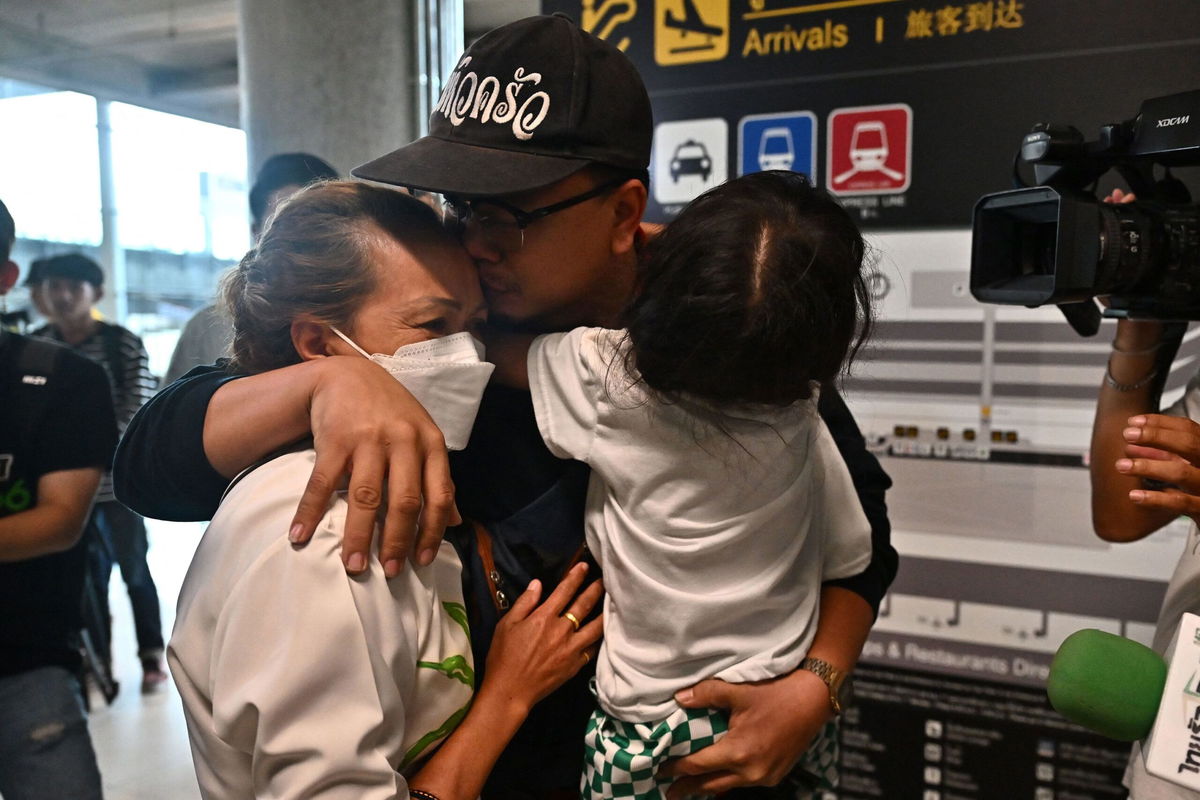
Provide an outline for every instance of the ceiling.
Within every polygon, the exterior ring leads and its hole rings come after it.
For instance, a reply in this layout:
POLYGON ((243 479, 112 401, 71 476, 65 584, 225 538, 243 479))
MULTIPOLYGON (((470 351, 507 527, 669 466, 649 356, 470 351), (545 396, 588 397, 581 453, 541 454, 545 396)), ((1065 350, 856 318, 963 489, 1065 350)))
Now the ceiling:
MULTIPOLYGON (((238 125, 237 0, 0 0, 0 76, 61 89, 75 90, 227 125, 238 125)), ((490 28, 538 11, 538 0, 464 0, 467 40, 490 28)))

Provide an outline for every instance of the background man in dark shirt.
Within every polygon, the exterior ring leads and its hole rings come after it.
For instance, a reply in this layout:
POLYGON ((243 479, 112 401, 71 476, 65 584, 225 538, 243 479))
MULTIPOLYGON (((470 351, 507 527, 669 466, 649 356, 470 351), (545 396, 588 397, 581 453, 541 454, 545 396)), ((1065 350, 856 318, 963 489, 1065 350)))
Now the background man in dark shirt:
MULTIPOLYGON (((100 365, 108 375, 119 431, 125 427, 158 386, 150 371, 148 354, 141 339, 125 327, 96 318, 95 309, 104 292, 103 272, 97 263, 82 254, 66 254, 35 261, 33 267, 39 279, 36 289, 43 299, 49 323, 30 332, 34 336, 44 337, 71 347, 75 352, 100 365)), ((149 542, 143 519, 114 498, 110 473, 103 474, 91 518, 96 534, 91 555, 92 577, 98 589, 99 610, 111 628, 107 590, 114 562, 118 565, 131 602, 140 662, 143 670, 142 692, 151 692, 167 680, 162 661, 164 646, 158 593, 147 560, 149 542)), ((111 654, 106 645, 103 653, 111 654)))
MULTIPOLYGON (((0 609, 0 793, 8 800, 43 798, 101 798, 101 786, 76 674, 79 666, 78 637, 87 543, 81 536, 103 469, 109 463, 116 440, 116 426, 107 379, 102 368, 62 347, 0 330, 0 609)), ((8 259, 15 234, 10 214, 0 202, 0 295, 8 291, 16 280, 15 266, 8 259)))
MULTIPOLYGON (((489 387, 467 449, 451 457, 454 485, 444 475, 446 456, 441 436, 396 382, 366 359, 331 357, 243 379, 213 371, 180 382, 159 394, 131 424, 117 456, 117 495, 148 515, 190 520, 210 517, 230 476, 279 447, 313 432, 319 462, 290 536, 302 542, 326 506, 329 493, 348 471, 350 510, 343 555, 349 565, 366 552, 388 475, 382 563, 406 553, 416 528, 416 560, 423 564, 441 525, 458 509, 490 532, 499 588, 512 596, 533 576, 553 582, 580 549, 588 472, 582 464, 554 458, 538 433, 528 392, 489 387)), ((355 170, 357 176, 452 195, 464 227, 464 244, 478 264, 493 321, 536 333, 587 325, 619 327, 620 313, 636 282, 652 128, 649 101, 635 69, 624 55, 560 17, 539 17, 498 28, 471 47, 431 120, 431 136, 355 170), (520 119, 534 131, 483 114, 459 115, 473 104, 455 98, 456 87, 478 86, 536 73, 540 83, 522 101, 544 93, 546 114, 539 119, 539 105, 520 119)), ((832 714, 830 689, 816 673, 800 671, 773 681, 738 686, 707 680, 679 700, 685 705, 725 707, 731 711, 730 733, 722 742, 677 762, 679 793, 709 793, 780 782, 832 714)), ((873 458, 840 397, 831 387, 821 394, 821 411, 850 469, 873 530, 874 558, 864 574, 824 586, 819 629, 811 653, 847 673, 853 666, 896 567, 883 497, 891 482, 873 458)), ((584 724, 593 706, 584 675, 538 705, 493 772, 487 798, 577 793, 584 724)), ((482 664, 496 616, 493 588, 471 532, 456 531, 468 596, 477 599, 472 635, 478 663, 482 664)))
MULTIPOLYGON (((305 186, 315 181, 336 179, 340 177, 336 170, 324 160, 312 154, 299 152, 278 154, 266 159, 248 193, 252 237, 257 240, 267 219, 273 214, 278 205, 305 186)), ((172 383, 196 366, 211 364, 223 355, 230 342, 232 331, 229 320, 220 313, 215 304, 210 304, 198 310, 186 323, 180 335, 163 379, 164 384, 172 383)))

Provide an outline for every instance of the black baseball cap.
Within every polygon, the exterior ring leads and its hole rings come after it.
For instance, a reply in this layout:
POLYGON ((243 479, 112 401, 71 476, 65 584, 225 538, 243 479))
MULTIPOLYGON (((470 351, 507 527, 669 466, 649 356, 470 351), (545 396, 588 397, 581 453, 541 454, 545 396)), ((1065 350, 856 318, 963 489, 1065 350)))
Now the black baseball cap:
POLYGON ((517 193, 550 185, 591 164, 601 164, 644 175, 649 163, 653 128, 650 101, 640 76, 629 58, 612 45, 582 30, 568 17, 557 15, 529 17, 489 31, 468 49, 458 63, 430 119, 429 135, 352 170, 352 175, 362 179, 459 196, 476 197, 517 193))
POLYGON ((100 288, 104 282, 104 275, 100 266, 92 259, 78 253, 72 253, 36 260, 32 263, 29 274, 25 282, 26 285, 34 285, 50 278, 61 278, 86 282, 100 288))

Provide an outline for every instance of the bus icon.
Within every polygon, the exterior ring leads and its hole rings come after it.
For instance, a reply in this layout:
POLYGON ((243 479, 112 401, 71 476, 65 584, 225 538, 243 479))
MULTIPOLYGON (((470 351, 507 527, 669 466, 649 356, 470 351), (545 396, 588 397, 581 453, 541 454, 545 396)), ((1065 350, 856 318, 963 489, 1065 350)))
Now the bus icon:
POLYGON ((758 158, 758 163, 760 170, 790 170, 795 162, 795 156, 794 143, 791 130, 786 127, 773 127, 765 130, 761 137, 758 158))
POLYGON ((768 170, 789 170, 804 174, 812 179, 816 166, 816 138, 817 120, 812 111, 789 111, 749 115, 741 118, 738 127, 737 165, 739 175, 768 170))

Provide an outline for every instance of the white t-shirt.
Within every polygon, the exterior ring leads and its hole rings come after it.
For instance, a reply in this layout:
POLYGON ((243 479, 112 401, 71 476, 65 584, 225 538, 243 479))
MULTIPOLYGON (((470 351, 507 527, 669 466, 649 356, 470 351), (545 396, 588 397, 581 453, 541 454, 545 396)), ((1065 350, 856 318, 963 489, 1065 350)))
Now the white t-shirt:
POLYGON ((434 563, 424 568, 408 565, 399 577, 387 581, 376 558, 364 576, 347 577, 339 555, 347 503, 337 495, 308 546, 295 551, 286 534, 316 457, 311 450, 282 456, 250 472, 229 491, 199 545, 182 587, 168 659, 182 698, 201 795, 210 799, 311 797, 379 800, 408 797, 404 771, 445 737, 460 718, 472 696, 472 660, 461 591, 461 565, 452 547, 444 543, 434 563))
POLYGON ((821 581, 858 574, 871 558, 870 530, 847 469, 812 400, 781 409, 763 407, 720 415, 719 428, 702 420, 717 418, 700 403, 660 403, 625 373, 625 332, 592 328, 537 338, 527 359, 538 428, 553 454, 586 462, 593 470, 586 507, 586 541, 605 571, 605 637, 597 664, 597 692, 603 710, 621 719, 642 723, 662 719, 674 710, 673 692, 709 677, 740 683, 770 678, 793 671, 807 652, 815 632, 821 581))
MULTIPOLYGON (((1200 613, 1200 531, 1192 524, 1177 566, 1169 582, 1157 623, 1152 649, 1170 660, 1168 651, 1183 613, 1200 613)), ((1199 793, 1150 775, 1146 770, 1139 743, 1134 743, 1123 784, 1130 790, 1130 800, 1197 800, 1199 793)), ((1167 415, 1185 417, 1200 422, 1200 372, 1190 380, 1183 397, 1160 413, 1167 415)))

